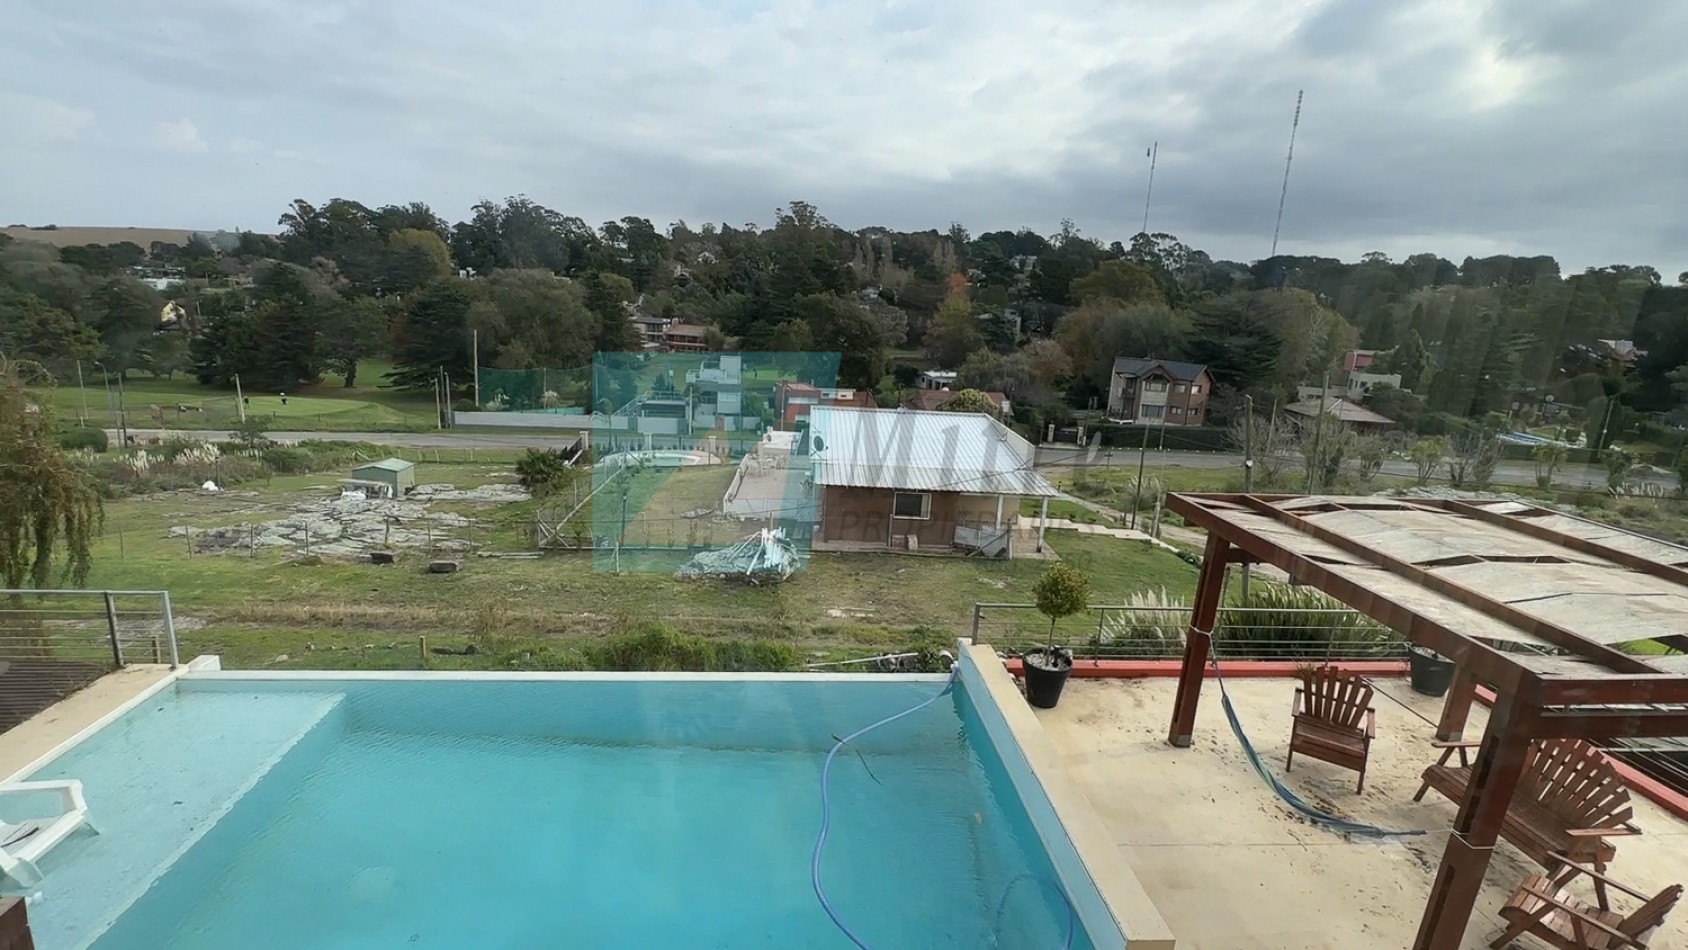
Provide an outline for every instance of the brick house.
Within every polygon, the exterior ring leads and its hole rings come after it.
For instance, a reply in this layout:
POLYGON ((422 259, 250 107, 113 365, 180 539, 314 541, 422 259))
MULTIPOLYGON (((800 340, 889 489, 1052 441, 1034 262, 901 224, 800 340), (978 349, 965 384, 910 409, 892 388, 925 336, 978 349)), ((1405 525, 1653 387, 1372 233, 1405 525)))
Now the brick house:
POLYGON ((1207 405, 1213 389, 1213 380, 1206 366, 1182 361, 1120 357, 1115 360, 1110 382, 1107 415, 1110 419, 1151 425, 1200 426, 1204 424, 1207 405))
POLYGON ((818 503, 816 541, 910 550, 976 550, 989 554, 1009 554, 1011 530, 1023 497, 1050 498, 1060 493, 1035 470, 1032 445, 988 414, 815 406, 811 411, 807 452, 818 503))
POLYGON ((782 431, 796 431, 800 425, 807 424, 814 406, 851 406, 863 408, 875 408, 877 404, 871 392, 863 389, 817 387, 803 382, 783 381, 776 385, 773 398, 773 407, 778 420, 777 427, 782 431))

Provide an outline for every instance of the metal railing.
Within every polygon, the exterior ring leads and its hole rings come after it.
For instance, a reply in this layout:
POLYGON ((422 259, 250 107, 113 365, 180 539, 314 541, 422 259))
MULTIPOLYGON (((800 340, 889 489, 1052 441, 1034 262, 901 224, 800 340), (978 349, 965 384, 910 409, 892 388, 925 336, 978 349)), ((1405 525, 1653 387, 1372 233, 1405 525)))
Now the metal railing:
POLYGON ((52 661, 95 665, 110 670, 136 663, 168 663, 173 669, 181 663, 169 592, 161 591, 54 590, 0 589, 0 661, 52 661))
MULTIPOLYGON (((1083 612, 1058 620, 1053 626, 1032 604, 978 603, 974 606, 971 632, 974 640, 1005 652, 1018 652, 1051 642, 1072 649, 1076 657, 1103 659, 1173 659, 1181 656, 1192 611, 1188 606, 1092 605, 1083 612)), ((1269 659, 1304 661, 1369 659, 1405 660, 1408 639, 1357 612, 1342 609, 1222 607, 1214 633, 1214 654, 1221 659, 1269 659)))

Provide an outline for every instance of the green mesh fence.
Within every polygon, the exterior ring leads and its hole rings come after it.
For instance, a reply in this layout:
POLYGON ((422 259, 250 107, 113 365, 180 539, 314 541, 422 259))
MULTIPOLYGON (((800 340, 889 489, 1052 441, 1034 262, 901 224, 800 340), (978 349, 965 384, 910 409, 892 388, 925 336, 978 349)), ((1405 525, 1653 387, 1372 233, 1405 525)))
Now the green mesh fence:
POLYGON ((480 409, 487 411, 496 411, 568 414, 583 414, 591 411, 592 368, 587 366, 568 368, 501 369, 481 367, 478 376, 480 409))

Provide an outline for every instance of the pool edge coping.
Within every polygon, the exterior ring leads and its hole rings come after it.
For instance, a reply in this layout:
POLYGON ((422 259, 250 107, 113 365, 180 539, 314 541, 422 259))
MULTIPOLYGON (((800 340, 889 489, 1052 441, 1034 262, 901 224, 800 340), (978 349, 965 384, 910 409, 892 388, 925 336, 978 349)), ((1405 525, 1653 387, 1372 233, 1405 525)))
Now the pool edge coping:
POLYGON ((1129 950, 1174 950, 1175 936, 1083 792, 1067 777, 1053 742, 1016 687, 1010 673, 992 648, 963 638, 957 641, 959 662, 975 670, 986 697, 1001 716, 1011 738, 1029 767, 1030 776, 1051 806, 1064 834, 1080 861, 1129 950))
POLYGON ((193 671, 185 678, 194 680, 324 681, 591 681, 658 682, 662 681, 813 682, 865 681, 893 679, 897 682, 942 684, 950 678, 948 673, 902 673, 886 674, 798 672, 695 672, 675 671, 653 672, 575 671, 482 671, 460 670, 421 671, 370 670, 235 670, 210 669, 193 671))
POLYGON ((189 673, 191 664, 184 664, 179 667, 168 671, 157 681, 104 713, 36 758, 0 780, 0 786, 23 780, 51 763, 126 714, 172 686, 189 673))

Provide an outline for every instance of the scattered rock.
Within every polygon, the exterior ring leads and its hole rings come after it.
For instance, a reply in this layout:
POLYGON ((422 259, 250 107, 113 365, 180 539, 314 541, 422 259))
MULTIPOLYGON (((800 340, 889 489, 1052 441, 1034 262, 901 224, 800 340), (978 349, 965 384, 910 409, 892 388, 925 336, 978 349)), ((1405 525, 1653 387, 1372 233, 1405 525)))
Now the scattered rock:
POLYGON ((427 572, 434 574, 444 574, 455 573, 459 570, 461 566, 460 562, 453 560, 434 560, 429 563, 427 567, 427 572))
POLYGON ((519 485, 505 484, 488 484, 461 490, 450 484, 428 484, 416 486, 407 495, 409 499, 500 503, 530 500, 531 495, 519 485))
POLYGON ((432 550, 460 553, 473 547, 468 541, 449 535, 476 523, 459 513, 429 511, 429 500, 475 501, 497 503, 526 499, 529 495, 515 486, 487 485, 461 492, 449 485, 422 486, 405 499, 374 499, 343 495, 298 504, 291 515, 277 520, 204 529, 182 526, 170 527, 168 537, 179 538, 192 532, 196 553, 244 552, 250 548, 307 548, 311 554, 332 558, 362 557, 375 549, 389 552, 430 546, 432 550))

